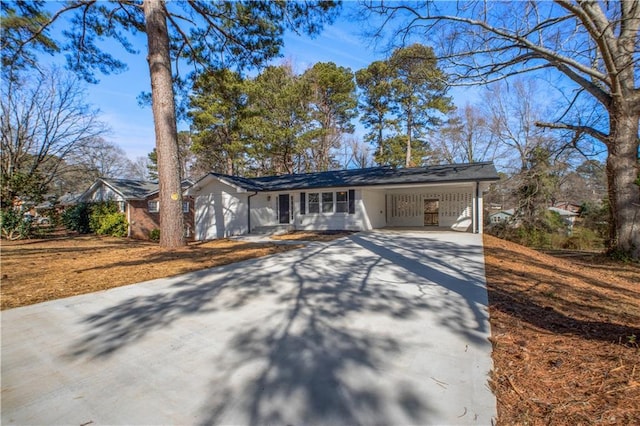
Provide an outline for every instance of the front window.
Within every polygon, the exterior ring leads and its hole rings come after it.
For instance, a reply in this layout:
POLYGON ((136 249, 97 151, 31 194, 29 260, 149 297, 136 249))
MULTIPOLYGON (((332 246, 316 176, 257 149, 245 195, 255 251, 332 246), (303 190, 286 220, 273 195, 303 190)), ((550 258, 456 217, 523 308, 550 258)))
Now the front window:
POLYGON ((158 213, 159 211, 159 201, 148 201, 148 211, 151 213, 158 213))
POLYGON ((189 201, 183 201, 182 205, 182 209, 183 213, 189 213, 190 210, 189 201))
POLYGON ((332 213, 333 211, 333 192, 325 192, 323 193, 322 194, 322 212, 325 213, 332 213))
POLYGON ((320 211, 320 207, 319 193, 309 193, 308 196, 308 209, 309 213, 319 213, 320 211))

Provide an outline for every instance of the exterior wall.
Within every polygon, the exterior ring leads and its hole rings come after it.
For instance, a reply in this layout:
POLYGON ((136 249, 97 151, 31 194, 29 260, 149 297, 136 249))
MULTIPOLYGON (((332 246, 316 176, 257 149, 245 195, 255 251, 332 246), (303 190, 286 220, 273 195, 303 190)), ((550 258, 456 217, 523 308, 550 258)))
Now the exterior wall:
MULTIPOLYGON (((274 226, 278 225, 277 210, 277 193, 267 192, 261 192, 251 197, 250 201, 251 207, 251 230, 260 227, 274 226)), ((299 203, 299 193, 297 196, 299 203)), ((294 203, 296 201, 294 195, 294 203)))
MULTIPOLYGON (((302 230, 346 230, 357 231, 371 229, 369 222, 363 207, 362 198, 362 193, 359 189, 355 189, 355 196, 354 205, 355 209, 354 213, 309 213, 307 208, 304 215, 296 214, 295 228, 302 230)), ((321 188, 305 191, 308 201, 308 194, 313 193, 347 191, 351 188, 321 188)), ((298 192, 296 201, 297 207, 296 212, 300 212, 300 197, 298 192)))
POLYGON ((218 181, 212 181, 195 193, 195 239, 200 241, 227 237, 233 235, 245 234, 248 230, 248 193, 239 192, 233 187, 218 181))
POLYGON ((476 187, 475 182, 464 184, 423 187, 418 186, 400 189, 386 188, 318 188, 302 191, 260 192, 246 192, 213 178, 209 183, 187 193, 196 195, 195 210, 195 240, 206 240, 248 233, 249 223, 248 212, 250 203, 250 228, 253 233, 257 228, 284 225, 279 223, 279 196, 285 194, 291 197, 291 208, 290 228, 298 230, 368 230, 388 226, 411 227, 425 227, 424 200, 435 199, 439 201, 438 210, 438 227, 467 232, 482 232, 482 223, 476 223, 476 212, 482 212, 482 191, 486 190, 485 185, 480 185, 480 197, 475 201, 476 187), (334 194, 333 211, 325 213, 309 213, 309 194, 329 192, 334 194), (336 192, 354 190, 354 213, 336 212, 336 192), (306 204, 302 215, 300 194, 305 193, 306 204))
MULTIPOLYGON (((148 201, 158 201, 158 195, 156 195, 144 200, 129 200, 126 207, 126 214, 129 225, 129 237, 137 239, 148 240, 152 229, 160 229, 160 213, 148 212, 148 201)), ((189 213, 184 213, 185 233, 185 237, 189 240, 194 240, 194 201, 192 197, 184 197, 184 201, 189 203, 189 213)))
POLYGON ((368 229, 376 229, 386 226, 386 200, 385 192, 380 190, 368 190, 362 189, 362 208, 364 212, 364 216, 368 219, 369 225, 368 229))
POLYGON ((474 186, 462 186, 440 187, 393 190, 387 191, 387 199, 386 206, 388 226, 418 227, 424 227, 424 200, 434 199, 439 201, 438 212, 438 227, 445 227, 459 231, 473 231, 474 197, 474 186))
POLYGON ((124 201, 124 198, 118 193, 114 191, 106 185, 101 184, 96 187, 94 191, 91 192, 84 195, 82 201, 89 203, 93 202, 112 201, 124 201))
POLYGON ((279 195, 287 194, 294 199, 291 205, 293 219, 290 224, 297 230, 352 230, 356 231, 372 229, 372 225, 367 213, 361 190, 355 188, 355 212, 351 214, 342 212, 322 213, 309 213, 308 206, 305 206, 305 214, 301 214, 300 192, 304 192, 308 203, 308 193, 314 193, 347 191, 354 188, 319 188, 303 191, 271 192, 259 193, 251 198, 251 229, 268 226, 279 226, 278 203, 279 195))
POLYGON ((129 234, 130 238, 149 240, 150 232, 154 229, 159 229, 159 213, 154 213, 148 212, 147 200, 132 200, 128 202, 126 215, 129 225, 129 234))

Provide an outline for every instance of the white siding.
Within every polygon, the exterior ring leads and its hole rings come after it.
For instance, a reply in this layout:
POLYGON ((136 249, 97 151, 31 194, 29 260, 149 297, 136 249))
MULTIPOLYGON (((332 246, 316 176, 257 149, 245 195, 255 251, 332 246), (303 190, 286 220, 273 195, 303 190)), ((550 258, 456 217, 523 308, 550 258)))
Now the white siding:
POLYGON ((247 233, 248 224, 247 205, 247 193, 239 192, 233 187, 218 181, 213 181, 195 193, 195 238, 199 241, 220 238, 247 233))
POLYGON ((103 184, 100 184, 92 191, 83 195, 83 202, 91 202, 114 201, 124 201, 124 198, 107 186, 103 184))
POLYGON ((367 215, 362 198, 361 190, 355 190, 355 213, 309 213, 308 207, 305 205, 305 215, 301 214, 300 193, 305 191, 307 203, 309 193, 314 193, 346 191, 354 188, 320 188, 304 191, 297 191, 261 193, 251 198, 251 229, 262 226, 271 226, 278 225, 278 195, 287 194, 294 199, 291 207, 293 214, 293 220, 292 224, 296 230, 365 230, 373 228, 367 215))
POLYGON ((273 226, 278 224, 277 215, 277 193, 270 193, 262 192, 251 197, 250 204, 251 202, 251 228, 252 230, 258 227, 273 226))
POLYGON ((385 195, 384 191, 376 190, 366 190, 364 189, 361 191, 362 195, 362 204, 363 214, 368 226, 366 229, 376 229, 386 226, 386 216, 385 195))

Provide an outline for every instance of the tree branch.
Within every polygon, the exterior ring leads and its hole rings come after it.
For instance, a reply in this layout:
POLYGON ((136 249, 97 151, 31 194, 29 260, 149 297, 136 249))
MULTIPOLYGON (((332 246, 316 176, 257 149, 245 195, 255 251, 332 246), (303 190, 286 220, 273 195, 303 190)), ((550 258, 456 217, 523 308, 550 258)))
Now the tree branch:
POLYGON ((535 125, 538 127, 554 129, 560 129, 569 130, 590 135, 591 136, 608 146, 610 141, 609 140, 609 135, 588 126, 574 125, 563 123, 536 122, 535 122, 535 125))

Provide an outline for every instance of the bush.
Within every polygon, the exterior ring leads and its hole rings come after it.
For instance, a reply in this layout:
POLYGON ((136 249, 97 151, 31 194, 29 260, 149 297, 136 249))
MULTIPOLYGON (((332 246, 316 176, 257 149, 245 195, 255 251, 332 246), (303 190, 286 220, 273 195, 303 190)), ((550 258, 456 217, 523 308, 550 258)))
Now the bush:
POLYGON ((99 235, 106 235, 116 237, 123 237, 127 236, 128 230, 128 224, 124 214, 116 212, 117 213, 110 213, 100 216, 100 220, 94 232, 99 235))
POLYGON ((0 210, 0 220, 1 236, 9 240, 14 240, 27 238, 31 236, 33 231, 32 222, 33 221, 25 219, 21 212, 12 208, 8 208, 0 210))
POLYGON ((591 229, 580 227, 576 227, 573 231, 572 235, 565 240, 561 248, 572 250, 585 250, 604 249, 604 240, 598 233, 598 232, 591 229))
POLYGON ((82 234, 87 234, 91 232, 89 216, 90 216, 90 211, 89 204, 85 203, 81 203, 68 208, 62 213, 61 218, 62 224, 69 230, 78 232, 82 234))
POLYGON ((118 213, 118 207, 116 203, 112 201, 92 203, 90 207, 89 222, 89 226, 92 232, 102 235, 110 235, 99 232, 104 228, 103 222, 107 220, 110 215, 118 213))
POLYGON ((150 240, 155 242, 159 242, 160 238, 160 230, 156 228, 155 228, 150 231, 149 236, 150 240))
POLYGON ((90 204, 82 203, 68 209, 63 213, 62 218, 63 223, 67 229, 73 230, 82 233, 88 233, 92 232, 101 235, 105 235, 117 237, 123 237, 127 236, 128 230, 128 225, 125 215, 119 212, 117 204, 111 201, 90 204))

